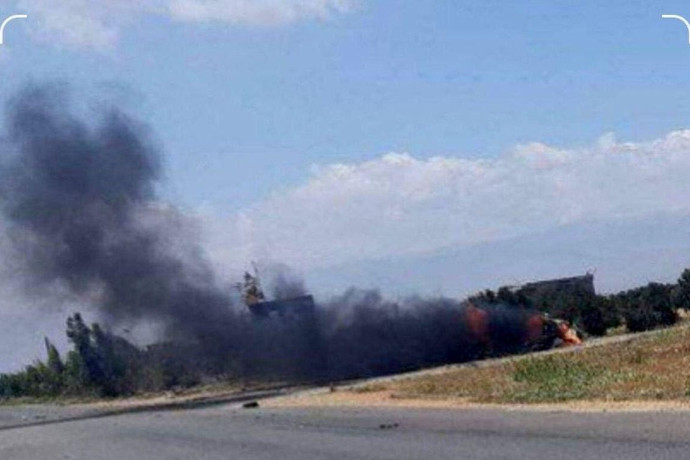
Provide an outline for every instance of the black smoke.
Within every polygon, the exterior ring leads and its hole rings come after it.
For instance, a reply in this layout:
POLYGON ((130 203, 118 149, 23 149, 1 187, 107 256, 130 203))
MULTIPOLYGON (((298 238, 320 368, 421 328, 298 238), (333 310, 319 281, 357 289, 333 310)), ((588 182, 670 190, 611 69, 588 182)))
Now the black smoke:
POLYGON ((283 264, 271 264, 261 269, 261 276, 267 280, 267 289, 270 293, 273 299, 288 299, 306 295, 308 292, 305 284, 301 277, 287 266, 283 264))
MULTIPOLYGON (((97 310, 108 326, 136 322, 154 322, 164 325, 165 341, 151 349, 151 354, 173 362, 176 372, 196 372, 260 378, 329 379, 372 376, 471 359, 481 355, 481 346, 467 329, 459 301, 447 299, 414 299, 403 302, 390 302, 373 291, 350 290, 309 312, 290 319, 252 317, 242 306, 231 304, 229 289, 220 287, 196 240, 188 230, 184 216, 158 196, 163 159, 146 126, 116 107, 101 108, 95 115, 79 115, 66 92, 46 85, 24 89, 8 105, 0 171, 0 207, 11 239, 23 265, 26 284, 31 290, 56 287, 68 291, 97 310)), ((274 294, 279 298, 304 294, 304 284, 282 275, 274 279, 274 294)))
POLYGON ((0 173, 1 206, 13 241, 24 257, 29 286, 56 285, 88 298, 109 321, 150 319, 160 321, 176 333, 198 338, 214 331, 208 324, 228 324, 230 320, 228 297, 213 285, 213 275, 193 242, 180 240, 174 236, 179 231, 180 219, 174 218, 175 209, 162 207, 155 193, 161 174, 161 157, 145 126, 116 108, 104 108, 90 123, 76 117, 67 93, 53 87, 30 87, 21 92, 9 105, 6 126, 6 148, 0 173))

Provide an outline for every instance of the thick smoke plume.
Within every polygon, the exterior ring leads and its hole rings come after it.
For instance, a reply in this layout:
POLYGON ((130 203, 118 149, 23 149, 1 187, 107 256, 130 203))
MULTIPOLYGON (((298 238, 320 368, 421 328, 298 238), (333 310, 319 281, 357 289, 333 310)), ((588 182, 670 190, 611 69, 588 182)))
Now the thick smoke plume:
MULTIPOLYGON (((309 313, 295 318, 257 319, 238 306, 233 310, 228 290, 219 288, 198 244, 186 230, 183 216, 156 196, 156 188, 161 175, 162 159, 145 126, 116 108, 103 109, 94 121, 85 121, 75 114, 65 93, 50 87, 31 87, 22 92, 9 104, 0 172, 0 204, 16 253, 21 255, 26 274, 26 284, 32 288, 58 286, 96 308, 109 324, 154 321, 165 326, 166 344, 150 347, 149 353, 174 360, 187 372, 198 371, 257 377, 301 379, 363 377, 476 358, 478 342, 467 329, 460 302, 446 299, 428 300, 420 299, 399 303, 384 300, 375 292, 352 290, 309 313)), ((274 283, 275 297, 288 297, 304 293, 304 285, 279 276, 274 283)))
POLYGON ((10 235, 25 257, 31 285, 59 285, 80 296, 88 296, 104 315, 115 321, 126 319, 153 319, 163 321, 174 330, 195 336, 207 335, 209 324, 227 323, 230 310, 227 297, 213 287, 212 273, 201 258, 179 257, 178 252, 194 253, 196 248, 187 241, 182 249, 165 246, 179 243, 174 237, 176 219, 164 218, 169 225, 147 225, 147 221, 164 214, 157 205, 155 189, 161 170, 161 159, 144 126, 115 108, 105 109, 94 124, 81 121, 70 110, 69 100, 65 93, 49 87, 34 87, 25 90, 10 103, 7 125, 7 141, 10 147, 0 172, 3 213, 10 225, 10 235))

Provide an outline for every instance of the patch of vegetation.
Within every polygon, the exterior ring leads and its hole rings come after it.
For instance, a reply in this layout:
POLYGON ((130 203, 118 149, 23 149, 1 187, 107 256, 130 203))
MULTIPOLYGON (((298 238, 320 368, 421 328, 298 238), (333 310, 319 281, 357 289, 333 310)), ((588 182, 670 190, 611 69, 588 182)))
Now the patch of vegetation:
POLYGON ((690 324, 681 325, 629 341, 588 348, 571 353, 553 354, 515 358, 501 364, 476 368, 466 367, 432 375, 425 375, 376 386, 382 391, 388 392, 398 398, 419 399, 460 399, 471 402, 486 403, 548 403, 583 400, 600 401, 687 401, 690 396, 690 324))
POLYGON ((35 401, 48 400, 56 398, 92 398, 124 396, 147 391, 157 391, 179 386, 191 386, 198 383, 198 378, 193 369, 183 366, 181 360, 159 355, 153 350, 142 351, 122 338, 106 332, 96 323, 89 326, 84 323, 79 313, 68 318, 66 333, 72 347, 63 360, 57 348, 45 338, 47 361, 37 361, 20 372, 0 375, 0 398, 7 400, 14 398, 29 398, 35 401))
POLYGON ((525 292, 521 289, 516 290, 506 287, 500 287, 497 291, 487 290, 473 296, 470 300, 487 304, 500 304, 518 308, 539 310, 555 318, 565 319, 591 336, 604 336, 611 330, 624 326, 630 332, 639 332, 673 325, 679 320, 678 310, 690 309, 690 269, 686 269, 675 284, 650 283, 644 286, 610 295, 597 295, 577 285, 569 289, 540 292, 525 292))
POLYGON ((382 391, 386 388, 385 384, 379 383, 373 383, 375 384, 370 384, 362 386, 355 387, 352 391, 356 393, 373 393, 382 391))
MULTIPOLYGON (((651 283, 644 287, 635 289, 618 294, 614 299, 618 303, 628 329, 632 332, 637 332, 652 329, 659 326, 668 326, 676 323, 678 319, 677 311, 680 306, 685 307, 683 278, 681 278, 678 285, 651 283)), ((687 270, 682 276, 687 276, 687 270)))
POLYGON ((617 373, 597 363, 573 360, 570 356, 559 355, 540 358, 532 358, 518 361, 515 365, 512 375, 513 380, 517 383, 516 387, 506 394, 505 399, 515 402, 557 402, 583 398, 591 394, 593 388, 620 377, 617 373))

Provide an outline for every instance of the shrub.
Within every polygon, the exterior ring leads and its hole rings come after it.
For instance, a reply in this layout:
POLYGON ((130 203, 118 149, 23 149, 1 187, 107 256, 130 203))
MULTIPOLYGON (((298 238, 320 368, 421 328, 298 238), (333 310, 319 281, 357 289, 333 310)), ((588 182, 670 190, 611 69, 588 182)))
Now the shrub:
POLYGON ((632 332, 636 332, 648 330, 661 326, 668 326, 678 322, 677 309, 673 302, 674 294, 674 286, 657 283, 650 283, 646 286, 628 291, 618 295, 618 299, 628 330, 632 332))

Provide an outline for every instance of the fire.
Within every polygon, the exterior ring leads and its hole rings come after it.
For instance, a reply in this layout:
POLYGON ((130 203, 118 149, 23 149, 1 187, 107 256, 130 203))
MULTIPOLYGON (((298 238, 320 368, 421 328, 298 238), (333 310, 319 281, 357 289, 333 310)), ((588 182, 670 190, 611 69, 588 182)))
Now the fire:
MULTIPOLYGON (((538 346, 532 349, 547 349, 556 346, 569 346, 582 344, 582 340, 578 335, 575 329, 566 321, 550 318, 542 313, 536 313, 529 316, 524 322, 524 330, 523 342, 525 346, 531 347, 538 346)), ((492 339, 490 325, 491 321, 491 312, 477 307, 473 303, 468 303, 465 312, 466 325, 477 343, 482 344, 489 348, 492 344, 492 339)))
POLYGON ((465 311, 467 326, 478 342, 487 344, 490 342, 489 327, 489 313, 486 311, 478 308, 471 303, 470 302, 465 311))
POLYGON ((582 345, 582 340, 578 336, 576 332, 570 326, 567 322, 561 322, 558 326, 559 337, 563 340, 563 346, 576 345, 582 345))

